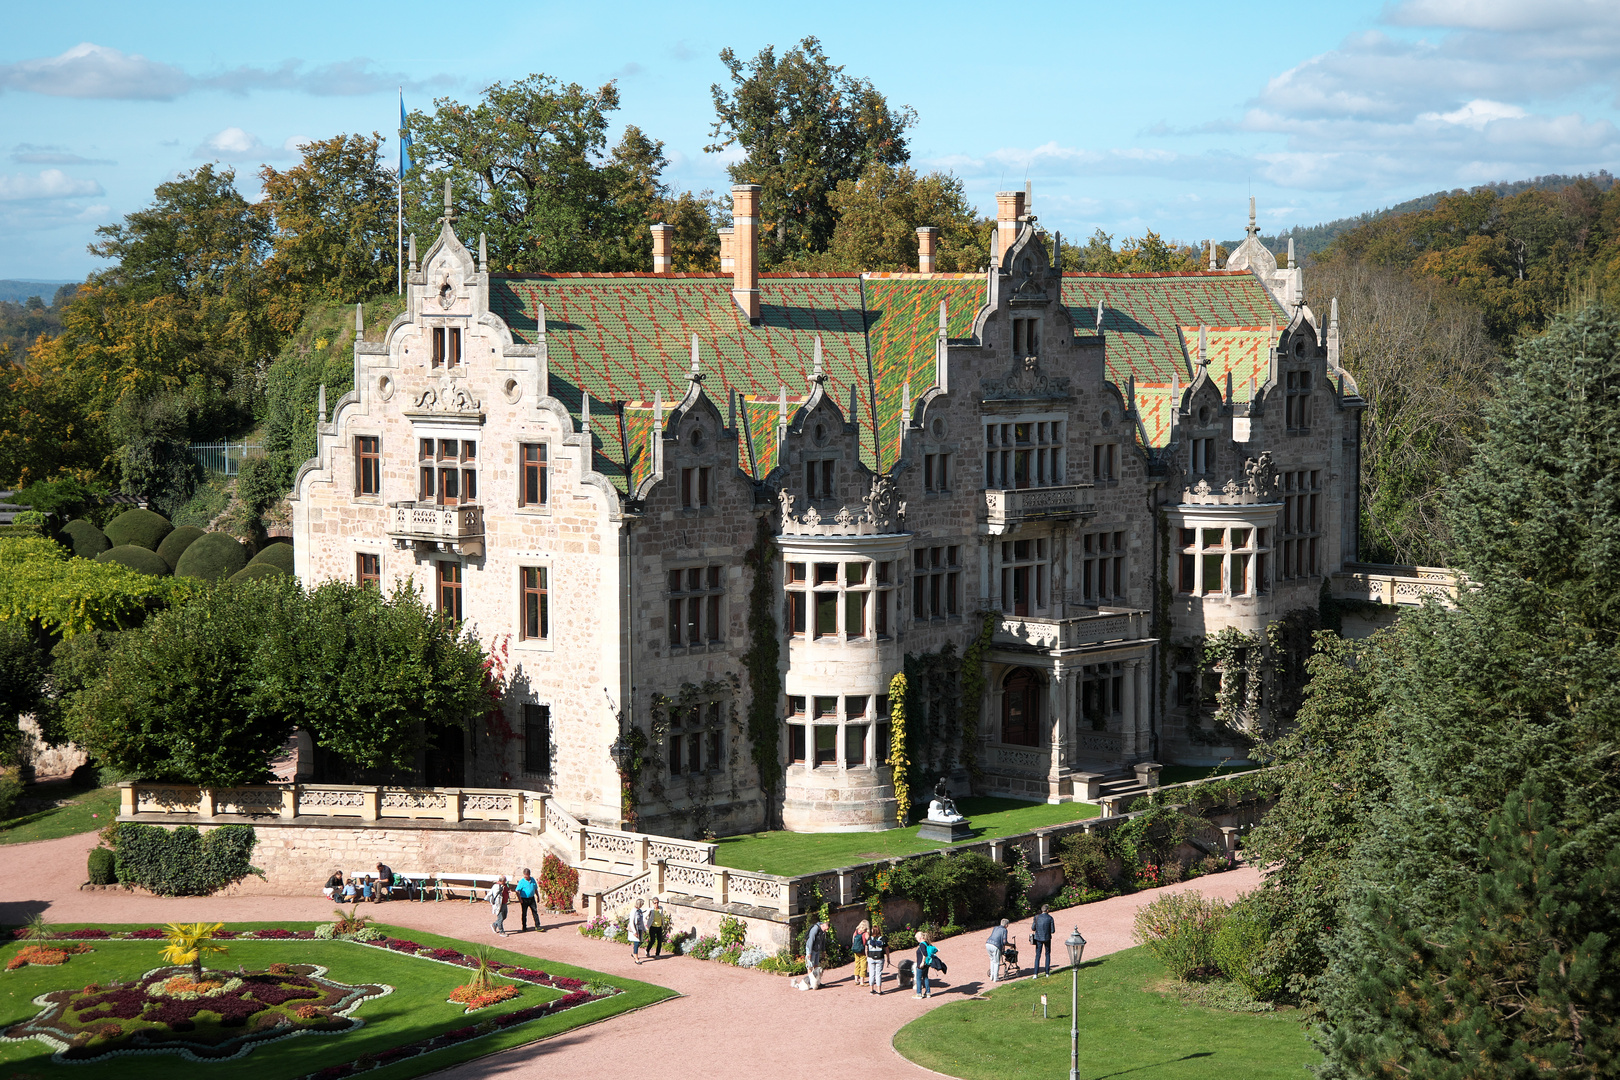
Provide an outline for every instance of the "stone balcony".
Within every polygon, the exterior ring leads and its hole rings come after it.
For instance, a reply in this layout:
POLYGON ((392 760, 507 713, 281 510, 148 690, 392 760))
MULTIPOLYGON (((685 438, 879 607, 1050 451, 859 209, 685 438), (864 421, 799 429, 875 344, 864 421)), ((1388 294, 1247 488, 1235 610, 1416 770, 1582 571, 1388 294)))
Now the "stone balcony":
POLYGON ((1330 588, 1333 599, 1367 601, 1393 606, 1421 606, 1426 599, 1431 597, 1450 607, 1457 597, 1458 575, 1448 568, 1354 563, 1348 563, 1342 571, 1332 574, 1330 588))
POLYGON ((984 492, 987 521, 993 533, 1024 522, 1060 520, 1071 520, 1094 513, 1094 507, 1090 499, 1093 485, 1066 485, 1053 487, 1034 487, 1018 489, 988 489, 984 492))
POLYGON ((1063 617, 1036 615, 1022 616, 1004 615, 992 638, 993 645, 1030 648, 1046 652, 1058 652, 1119 641, 1136 641, 1150 637, 1149 612, 1141 610, 1120 609, 1108 611, 1087 611, 1083 614, 1063 617))
POLYGON ((481 556, 484 552, 484 528, 482 507, 474 503, 450 506, 413 502, 398 502, 389 504, 388 536, 399 549, 420 545, 432 549, 467 556, 481 556))

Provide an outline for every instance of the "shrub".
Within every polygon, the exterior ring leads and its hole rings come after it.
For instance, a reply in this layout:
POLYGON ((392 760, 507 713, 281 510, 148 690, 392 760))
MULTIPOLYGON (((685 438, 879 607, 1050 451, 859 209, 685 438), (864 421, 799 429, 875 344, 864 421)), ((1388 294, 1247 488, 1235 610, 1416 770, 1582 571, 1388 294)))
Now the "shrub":
POLYGON ((776 974, 787 975, 803 975, 808 970, 802 958, 794 956, 791 949, 784 948, 773 956, 767 958, 758 965, 758 969, 776 974))
POLYGON ((174 528, 167 519, 154 511, 136 508, 122 513, 107 523, 105 533, 113 546, 134 545, 155 553, 163 540, 174 528))
POLYGON ((82 519, 75 519, 68 522, 62 529, 62 534, 68 541, 76 557, 93 559, 109 549, 113 546, 107 535, 90 523, 82 519))
POLYGON ((15 513, 12 524, 16 525, 35 526, 42 526, 46 524, 47 518, 44 513, 34 510, 28 510, 15 513))
POLYGON ((283 541, 275 541, 268 544, 250 560, 249 565, 269 564, 289 574, 294 573, 294 550, 290 543, 283 541))
POLYGON ((111 562, 120 564, 138 572, 154 576, 169 576, 172 571, 167 562, 154 552, 143 547, 132 545, 122 545, 109 549, 96 557, 96 562, 111 562))
POLYGON ((918 902, 926 918, 941 923, 987 922, 1000 916, 1000 906, 992 891, 994 886, 1008 882, 1008 867, 975 852, 916 858, 902 863, 894 869, 891 879, 892 890, 918 902))
POLYGON ((1137 910, 1133 936, 1178 979, 1185 980, 1199 969, 1214 967, 1214 942, 1228 908, 1224 901, 1206 899, 1196 890, 1162 896, 1137 910))
POLYGON ((186 549, 199 538, 206 534, 204 530, 195 526, 185 525, 176 528, 168 534, 158 546, 157 553, 168 565, 172 572, 186 549))
POLYGON ((229 534, 215 532, 206 534, 189 545, 177 561, 175 569, 176 576, 195 578, 211 582, 222 581, 246 566, 248 562, 248 555, 242 544, 229 534))
POLYGON ((264 578, 279 578, 288 576, 289 572, 283 570, 279 567, 270 563, 259 563, 251 562, 240 570, 230 575, 226 580, 233 583, 264 578))
POLYGON ((160 895, 206 895, 259 871, 248 862, 257 837, 251 825, 225 825, 202 835, 193 827, 183 826, 170 832, 158 826, 125 824, 120 827, 116 863, 117 880, 143 887, 160 895))
POLYGON ((98 847, 89 852, 88 861, 88 880, 92 885, 107 885, 117 883, 114 851, 106 848, 98 847))
POLYGON ((713 958, 723 950, 718 937, 705 936, 697 939, 690 947, 687 954, 697 959, 708 960, 713 958))
POLYGON ((0 768, 0 821, 9 818, 16 803, 24 789, 24 784, 17 769, 0 768))
POLYGON ((578 871, 564 863, 553 854, 544 855, 538 883, 538 888, 547 908, 554 911, 572 911, 579 886, 578 871))
POLYGON ((1225 975, 1255 999, 1265 1000, 1274 999, 1282 989, 1283 979, 1264 958, 1271 934, 1269 923, 1253 904, 1239 901, 1227 912, 1215 936, 1212 948, 1212 960, 1225 975))

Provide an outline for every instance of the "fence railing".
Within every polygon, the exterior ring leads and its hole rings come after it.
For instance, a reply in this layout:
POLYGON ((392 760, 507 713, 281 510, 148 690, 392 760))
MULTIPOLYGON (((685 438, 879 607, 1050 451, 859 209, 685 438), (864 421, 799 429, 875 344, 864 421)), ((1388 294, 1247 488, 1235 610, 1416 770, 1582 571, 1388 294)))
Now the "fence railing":
POLYGON ((240 442, 233 442, 227 439, 219 442, 190 444, 190 450, 194 461, 204 471, 229 477, 237 475, 242 461, 249 457, 262 456, 263 445, 240 442))

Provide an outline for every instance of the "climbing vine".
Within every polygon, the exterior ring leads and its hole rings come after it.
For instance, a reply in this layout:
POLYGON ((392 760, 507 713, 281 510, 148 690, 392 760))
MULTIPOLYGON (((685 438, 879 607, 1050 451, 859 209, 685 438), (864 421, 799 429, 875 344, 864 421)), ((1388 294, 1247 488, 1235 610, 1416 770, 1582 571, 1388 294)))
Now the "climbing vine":
POLYGON ((772 568, 775 564, 774 547, 768 515, 761 515, 756 521, 756 540, 744 559, 754 574, 749 601, 748 628, 751 646, 743 658, 748 675, 751 696, 748 709, 748 734, 763 796, 767 806, 772 805, 781 777, 779 701, 781 693, 780 642, 774 612, 772 568))
MULTIPOLYGON (((668 768, 664 750, 668 743, 671 728, 677 718, 711 703, 720 703, 729 721, 704 720, 700 730, 739 729, 736 704, 741 688, 740 678, 734 673, 728 673, 721 678, 705 680, 702 684, 684 683, 674 696, 653 692, 649 704, 650 730, 646 760, 653 768, 646 785, 649 792, 657 801, 667 803, 667 794, 664 778, 668 768)), ((671 811, 674 817, 690 817, 695 832, 701 836, 709 831, 715 792, 714 779, 707 776, 698 792, 689 791, 689 808, 680 812, 671 811)), ((732 776, 732 800, 737 798, 735 779, 735 749, 728 751, 727 770, 732 776)))
POLYGON ((898 824, 903 827, 908 823, 911 806, 911 789, 909 776, 911 765, 908 749, 908 710, 906 701, 908 686, 908 680, 903 672, 895 675, 890 682, 889 689, 891 713, 891 749, 887 764, 892 765, 898 824))
POLYGON ((1227 730, 1251 737, 1261 734, 1260 710, 1263 698, 1265 660, 1263 650, 1264 643, 1259 634, 1250 634, 1228 627, 1204 640, 1199 664, 1201 671, 1219 673, 1219 679, 1213 720, 1217 731, 1227 730))
POLYGON ((960 681, 961 689, 960 719, 961 723, 959 761, 976 781, 982 778, 982 770, 977 757, 978 735, 977 726, 987 681, 984 670, 985 656, 988 651, 994 631, 999 622, 999 616, 993 612, 984 612, 979 634, 963 653, 960 681))

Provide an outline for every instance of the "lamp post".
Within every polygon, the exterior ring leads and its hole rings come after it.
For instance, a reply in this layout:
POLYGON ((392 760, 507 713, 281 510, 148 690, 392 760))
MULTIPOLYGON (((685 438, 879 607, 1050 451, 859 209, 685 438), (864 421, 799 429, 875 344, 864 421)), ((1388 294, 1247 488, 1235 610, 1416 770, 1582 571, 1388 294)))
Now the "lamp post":
POLYGON ((1076 926, 1065 942, 1071 967, 1071 1061, 1070 1080, 1078 1080, 1078 1041, 1077 1006, 1078 966, 1081 960, 1086 942, 1076 926))

